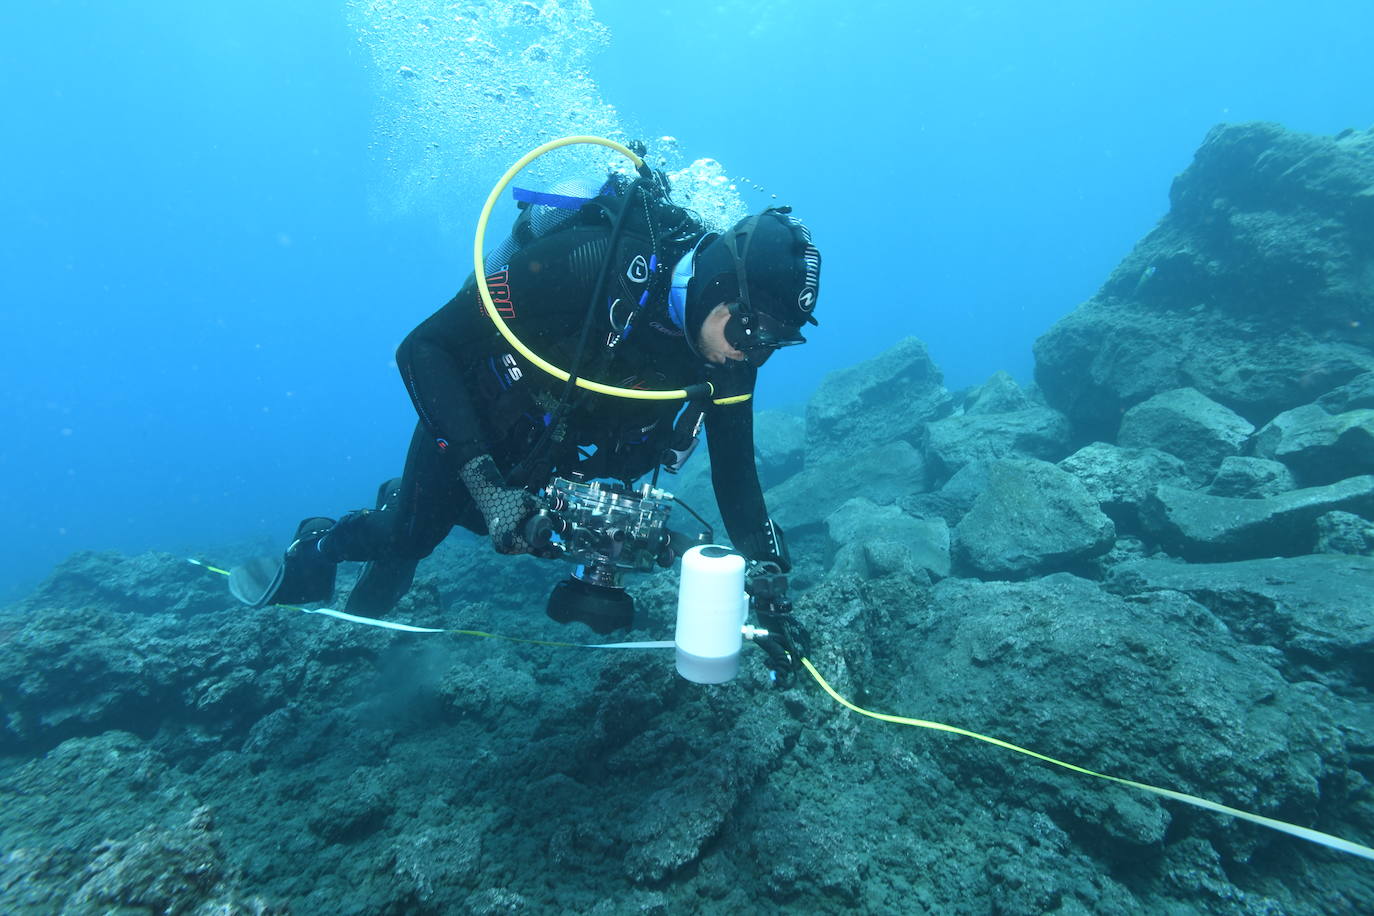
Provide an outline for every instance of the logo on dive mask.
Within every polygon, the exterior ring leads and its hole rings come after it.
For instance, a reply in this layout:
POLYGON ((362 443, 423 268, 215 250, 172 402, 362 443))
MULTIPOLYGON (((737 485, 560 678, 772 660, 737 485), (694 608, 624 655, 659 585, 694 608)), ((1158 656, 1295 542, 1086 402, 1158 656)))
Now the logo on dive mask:
POLYGON ((765 313, 751 310, 741 303, 729 305, 730 317, 724 328, 725 339, 730 346, 744 354, 746 362, 755 367, 762 366, 775 351, 782 348, 806 343, 806 338, 802 336, 799 329, 785 324, 765 313))

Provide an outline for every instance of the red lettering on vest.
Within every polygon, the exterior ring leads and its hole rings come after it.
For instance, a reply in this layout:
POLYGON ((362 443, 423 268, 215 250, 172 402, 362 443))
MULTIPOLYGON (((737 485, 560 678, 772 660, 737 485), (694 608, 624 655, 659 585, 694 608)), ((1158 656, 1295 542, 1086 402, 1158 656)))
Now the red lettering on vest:
MULTIPOLYGON (((516 312, 511 296, 507 270, 503 269, 490 275, 486 279, 488 290, 494 305, 503 318, 515 318, 516 312)), ((485 302, 479 298, 479 305, 482 309, 484 316, 486 313, 485 302)))

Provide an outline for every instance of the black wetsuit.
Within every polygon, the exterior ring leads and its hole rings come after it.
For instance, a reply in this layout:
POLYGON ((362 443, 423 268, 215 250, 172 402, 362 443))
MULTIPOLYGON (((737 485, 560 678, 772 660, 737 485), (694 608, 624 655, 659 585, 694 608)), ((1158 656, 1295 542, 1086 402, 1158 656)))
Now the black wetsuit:
MULTIPOLYGON (((486 523, 460 479, 459 469, 477 454, 490 453, 503 473, 524 472, 512 485, 542 485, 553 475, 632 480, 654 469, 670 439, 682 401, 633 400, 574 390, 564 422, 546 435, 566 385, 516 354, 485 314, 474 279, 469 279, 460 293, 408 335, 397 350, 397 363, 419 418, 399 485, 384 486, 378 510, 329 535, 324 543, 336 559, 370 562, 348 603, 351 611, 383 613, 408 589, 417 561, 429 555, 456 525, 485 535, 486 523)), ((652 258, 631 238, 620 243, 603 306, 593 309, 579 376, 626 388, 676 389, 710 379, 717 398, 752 392, 756 370, 741 362, 712 367, 693 354, 667 316, 667 285, 673 264, 696 238, 652 258), (622 328, 634 302, 648 290, 647 300, 627 333, 622 328), (618 334, 624 338, 612 349, 606 342, 618 334)), ((494 301, 512 331, 535 354, 567 371, 574 367, 590 303, 609 247, 610 229, 603 225, 576 225, 529 244, 487 277, 494 301)), ((704 413, 713 483, 723 521, 733 544, 749 558, 768 559, 767 514, 754 462, 752 399, 731 405, 710 404, 704 413)))

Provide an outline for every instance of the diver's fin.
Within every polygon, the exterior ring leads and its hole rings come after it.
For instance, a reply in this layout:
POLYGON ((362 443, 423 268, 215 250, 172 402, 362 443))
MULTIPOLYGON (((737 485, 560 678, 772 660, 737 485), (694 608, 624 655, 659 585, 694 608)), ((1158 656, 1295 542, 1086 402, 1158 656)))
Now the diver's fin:
POLYGON ((240 601, 253 607, 262 607, 269 604, 303 604, 329 601, 333 595, 337 564, 320 553, 316 544, 335 524, 334 519, 313 517, 300 522, 295 538, 279 563, 266 558, 255 558, 243 566, 231 569, 229 581, 231 593, 240 601))
POLYGON ((280 584, 285 564, 270 557, 254 557, 244 565, 234 567, 230 570, 229 583, 230 592, 236 600, 251 607, 261 607, 268 603, 280 584))

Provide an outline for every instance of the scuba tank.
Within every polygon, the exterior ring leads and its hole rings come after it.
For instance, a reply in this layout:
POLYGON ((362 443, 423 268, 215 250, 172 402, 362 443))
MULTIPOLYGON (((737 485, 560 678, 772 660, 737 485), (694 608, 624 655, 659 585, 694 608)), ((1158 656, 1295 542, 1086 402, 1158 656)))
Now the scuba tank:
POLYGON ((575 221, 582 206, 611 190, 610 182, 597 180, 589 176, 567 177, 555 183, 545 192, 533 192, 522 189, 514 189, 520 211, 512 225, 510 234, 484 258, 485 271, 489 275, 508 263, 514 254, 532 242, 567 227, 575 221))

